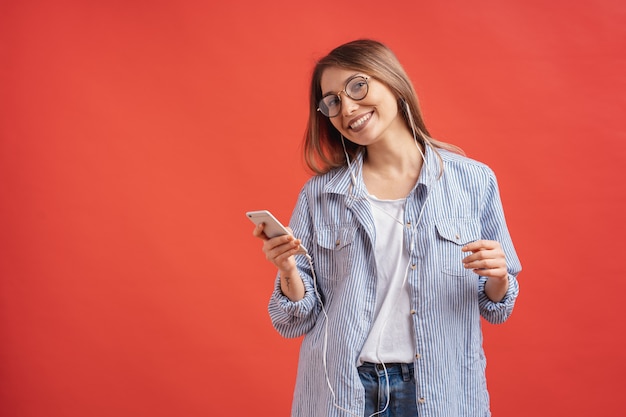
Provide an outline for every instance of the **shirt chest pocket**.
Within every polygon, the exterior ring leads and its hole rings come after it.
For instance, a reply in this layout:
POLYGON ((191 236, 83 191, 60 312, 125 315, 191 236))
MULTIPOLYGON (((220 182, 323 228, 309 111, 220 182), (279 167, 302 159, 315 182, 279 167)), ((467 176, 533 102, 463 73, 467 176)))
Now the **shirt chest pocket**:
POLYGON ((448 219, 436 222, 436 228, 438 240, 437 245, 437 250, 440 256, 441 267, 444 273, 457 276, 463 276, 473 273, 465 269, 462 262, 463 258, 470 254, 460 251, 465 244, 481 239, 481 229, 479 221, 474 219, 448 219))
POLYGON ((315 264, 320 279, 331 281, 339 280, 347 276, 350 271, 352 257, 350 255, 356 233, 356 227, 352 226, 339 226, 329 228, 319 229, 317 235, 318 255, 315 264))

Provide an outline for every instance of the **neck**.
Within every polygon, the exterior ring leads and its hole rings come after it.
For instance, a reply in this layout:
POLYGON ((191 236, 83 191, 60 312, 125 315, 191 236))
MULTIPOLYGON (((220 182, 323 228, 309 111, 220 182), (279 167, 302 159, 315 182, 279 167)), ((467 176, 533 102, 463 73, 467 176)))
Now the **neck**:
POLYGON ((414 187, 419 177, 423 162, 422 154, 412 136, 391 142, 382 142, 368 146, 366 157, 363 164, 363 178, 369 193, 383 199, 397 199, 406 197, 414 187))
POLYGON ((364 162, 364 169, 382 176, 390 176, 405 175, 411 173, 419 173, 423 162, 422 154, 424 150, 421 145, 417 144, 411 135, 403 136, 403 137, 381 142, 368 146, 364 162))

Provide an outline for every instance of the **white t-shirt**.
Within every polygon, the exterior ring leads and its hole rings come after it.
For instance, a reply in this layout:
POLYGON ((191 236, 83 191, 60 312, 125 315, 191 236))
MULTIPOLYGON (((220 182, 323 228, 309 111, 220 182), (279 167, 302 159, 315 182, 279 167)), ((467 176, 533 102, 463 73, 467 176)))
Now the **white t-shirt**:
POLYGON ((405 283, 409 261, 409 256, 404 244, 404 213, 405 199, 397 200, 380 200, 371 195, 367 197, 371 204, 376 229, 375 256, 377 268, 377 282, 375 316, 372 327, 359 357, 359 365, 364 362, 383 363, 399 362, 404 363, 412 363, 414 359, 414 342, 410 310, 410 299, 408 287, 405 283))

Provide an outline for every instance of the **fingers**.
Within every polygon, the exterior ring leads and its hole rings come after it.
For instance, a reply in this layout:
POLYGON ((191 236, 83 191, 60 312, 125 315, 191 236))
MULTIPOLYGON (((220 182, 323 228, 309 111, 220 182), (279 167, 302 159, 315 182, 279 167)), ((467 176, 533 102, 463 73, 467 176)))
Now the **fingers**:
POLYGON ((263 232, 264 226, 266 226, 262 223, 258 225, 253 229, 253 236, 259 238, 263 240, 267 240, 268 239, 266 235, 263 232))
POLYGON ((462 252, 470 252, 472 253, 463 259, 464 268, 473 270, 476 273, 482 276, 498 278, 504 278, 508 276, 505 254, 498 241, 484 240, 480 240, 468 244, 462 248, 462 252))
POLYGON ((491 240, 479 240, 469 243, 461 249, 465 252, 471 251, 472 252, 483 250, 499 249, 500 247, 499 242, 491 240))
POLYGON ((263 231, 264 229, 264 224, 258 224, 253 231, 253 235, 264 242, 262 248, 267 260, 271 262, 280 269, 285 269, 289 267, 292 267, 295 262, 292 257, 294 255, 300 251, 300 240, 293 237, 293 235, 284 235, 272 238, 268 238, 263 231))
POLYGON ((272 239, 266 240, 263 246, 263 250, 268 260, 281 270, 286 270, 295 265, 295 261, 293 257, 300 249, 300 242, 299 240, 287 235, 278 237, 272 239))

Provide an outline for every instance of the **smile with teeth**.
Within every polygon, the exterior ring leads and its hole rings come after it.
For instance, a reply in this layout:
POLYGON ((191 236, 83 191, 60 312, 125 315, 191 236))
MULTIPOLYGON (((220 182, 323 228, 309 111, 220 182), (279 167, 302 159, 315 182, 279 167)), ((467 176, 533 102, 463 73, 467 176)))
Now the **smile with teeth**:
POLYGON ((373 113, 367 113, 355 121, 350 125, 348 126, 352 129, 355 129, 359 127, 365 123, 365 122, 371 118, 372 114, 373 113))

